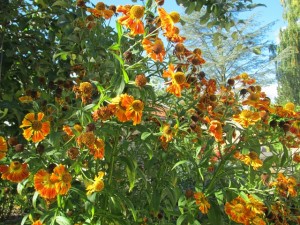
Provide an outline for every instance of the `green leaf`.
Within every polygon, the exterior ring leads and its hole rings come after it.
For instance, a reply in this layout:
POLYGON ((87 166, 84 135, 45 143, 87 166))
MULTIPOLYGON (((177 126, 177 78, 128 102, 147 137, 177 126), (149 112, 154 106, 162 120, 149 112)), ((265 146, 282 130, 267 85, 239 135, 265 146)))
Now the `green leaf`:
POLYGON ((36 210, 37 198, 39 195, 40 194, 36 191, 33 196, 32 201, 33 206, 36 210))
POLYGON ((116 21, 116 27, 118 35, 118 44, 122 43, 121 42, 121 39, 123 34, 123 30, 121 24, 116 21))
POLYGON ((194 10, 196 11, 200 11, 202 8, 204 4, 204 1, 198 1, 197 0, 196 5, 194 10))
POLYGON ((120 45, 117 43, 116 43, 112 45, 107 49, 114 51, 120 50, 120 45))
POLYGON ((236 31, 232 33, 231 37, 235 40, 239 39, 238 38, 238 32, 236 31))
POLYGON ((184 224, 182 223, 186 220, 187 216, 186 214, 182 214, 181 217, 180 215, 176 222, 176 225, 179 225, 184 224))
POLYGON ((210 18, 210 13, 207 11, 204 16, 200 17, 200 24, 203 25, 207 23, 210 18))
POLYGON ((257 54, 255 55, 260 55, 261 53, 261 48, 260 47, 256 47, 254 48, 253 49, 253 53, 257 54))
POLYGON ((218 46, 220 42, 220 40, 221 34, 219 33, 215 33, 213 36, 213 44, 214 46, 218 46))
POLYGON ((72 224, 70 220, 64 216, 57 216, 56 218, 56 222, 60 225, 71 225, 72 224))
POLYGON ((89 104, 84 107, 83 110, 83 111, 87 111, 91 109, 95 106, 94 102, 93 104, 89 104))
POLYGON ((29 214, 28 214, 24 216, 22 220, 20 225, 24 225, 26 223, 27 219, 29 216, 29 214))
POLYGON ((129 190, 130 191, 134 188, 136 179, 136 171, 137 165, 135 161, 134 161, 132 157, 127 157, 123 156, 119 158, 121 159, 119 160, 123 161, 126 165, 126 172, 128 177, 129 185, 130 185, 129 190))
POLYGON ((68 1, 57 1, 53 3, 52 6, 52 7, 57 6, 63 7, 67 8, 69 6, 67 2, 68 1))
POLYGON ((223 222, 222 213, 220 209, 220 206, 214 201, 210 201, 211 208, 209 210, 207 215, 209 220, 210 224, 216 224, 221 225, 225 224, 223 222))
POLYGON ((172 167, 172 171, 173 170, 178 166, 186 163, 192 163, 190 161, 186 160, 182 160, 178 162, 172 167))
POLYGON ((288 157, 289 156, 287 147, 285 145, 281 145, 283 146, 283 154, 281 158, 280 166, 282 167, 286 162, 288 157))
POLYGON ((129 78, 127 73, 125 69, 122 68, 123 76, 125 83, 128 83, 129 82, 129 78))
POLYGON ((147 132, 143 132, 141 136, 141 140, 145 140, 153 133, 147 132))
POLYGON ((151 8, 152 4, 153 4, 153 0, 147 0, 146 5, 147 10, 148 9, 151 8))
POLYGON ((190 14, 195 10, 196 4, 195 2, 190 2, 188 6, 185 11, 185 13, 189 15, 190 14))

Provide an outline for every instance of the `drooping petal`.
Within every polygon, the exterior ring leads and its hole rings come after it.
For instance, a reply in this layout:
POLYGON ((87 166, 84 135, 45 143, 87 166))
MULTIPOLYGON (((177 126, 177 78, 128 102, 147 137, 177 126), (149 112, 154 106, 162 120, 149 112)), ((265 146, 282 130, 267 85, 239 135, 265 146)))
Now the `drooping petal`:
POLYGON ((46 136, 50 133, 50 122, 48 121, 44 122, 43 121, 41 131, 45 137, 46 136))

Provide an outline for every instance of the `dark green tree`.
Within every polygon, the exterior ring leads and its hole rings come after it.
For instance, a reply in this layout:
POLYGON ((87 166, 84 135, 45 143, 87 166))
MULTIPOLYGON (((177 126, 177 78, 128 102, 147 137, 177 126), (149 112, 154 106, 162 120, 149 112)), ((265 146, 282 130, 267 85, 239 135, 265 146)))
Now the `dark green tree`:
POLYGON ((278 97, 277 101, 280 103, 284 103, 288 101, 294 102, 296 104, 300 105, 300 94, 299 90, 300 80, 300 41, 299 37, 300 33, 300 0, 281 0, 282 4, 284 8, 284 12, 283 17, 287 22, 287 27, 281 30, 280 35, 280 43, 278 47, 278 53, 282 52, 289 48, 291 49, 291 53, 287 55, 279 61, 278 66, 278 74, 277 72, 278 80, 278 97))

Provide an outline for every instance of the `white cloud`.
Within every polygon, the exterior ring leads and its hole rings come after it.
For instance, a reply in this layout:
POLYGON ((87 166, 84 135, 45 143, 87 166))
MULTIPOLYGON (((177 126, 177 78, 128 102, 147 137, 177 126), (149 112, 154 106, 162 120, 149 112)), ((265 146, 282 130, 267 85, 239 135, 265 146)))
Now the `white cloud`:
POLYGON ((274 84, 270 84, 272 85, 262 87, 262 91, 266 93, 267 97, 269 97, 270 98, 272 103, 276 102, 275 101, 275 99, 278 95, 277 90, 278 84, 276 83, 274 84))

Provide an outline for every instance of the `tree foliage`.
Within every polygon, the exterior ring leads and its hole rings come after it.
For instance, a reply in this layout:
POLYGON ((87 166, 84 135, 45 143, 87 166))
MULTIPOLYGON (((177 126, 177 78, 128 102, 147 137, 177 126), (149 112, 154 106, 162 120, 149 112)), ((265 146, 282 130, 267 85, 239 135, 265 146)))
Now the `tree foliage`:
POLYGON ((251 0, 240 0, 236 1, 232 0, 228 1, 229 0, 208 0, 204 1, 186 0, 176 0, 177 4, 183 5, 185 8, 185 13, 190 14, 196 11, 197 12, 203 11, 205 12, 199 19, 200 24, 207 24, 209 27, 214 26, 222 27, 228 29, 229 29, 236 24, 233 17, 236 12, 248 11, 260 6, 266 6, 263 4, 255 3, 251 0))
POLYGON ((187 39, 186 45, 191 47, 200 46, 206 61, 203 69, 209 76, 218 80, 219 82, 224 83, 230 78, 246 71, 260 83, 270 83, 272 79, 271 79, 270 74, 275 73, 275 68, 271 66, 271 62, 268 51, 269 42, 265 38, 266 31, 275 23, 272 23, 260 26, 253 16, 242 20, 233 27, 228 30, 222 29, 219 27, 210 27, 199 23, 199 19, 203 13, 194 13, 183 18, 185 24, 182 28, 187 39))
POLYGON ((287 22, 287 27, 282 29, 280 32, 280 43, 278 47, 278 52, 280 53, 284 51, 285 49, 289 48, 293 51, 291 53, 286 55, 283 59, 279 61, 278 68, 278 83, 279 81, 278 96, 279 94, 278 101, 281 102, 292 101, 298 104, 300 103, 299 84, 300 86, 300 43, 299 39, 300 33, 300 5, 299 1, 293 0, 294 1, 287 0, 282 2, 284 9, 284 13, 283 17, 287 22))

